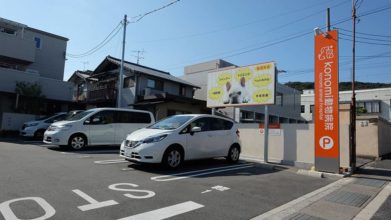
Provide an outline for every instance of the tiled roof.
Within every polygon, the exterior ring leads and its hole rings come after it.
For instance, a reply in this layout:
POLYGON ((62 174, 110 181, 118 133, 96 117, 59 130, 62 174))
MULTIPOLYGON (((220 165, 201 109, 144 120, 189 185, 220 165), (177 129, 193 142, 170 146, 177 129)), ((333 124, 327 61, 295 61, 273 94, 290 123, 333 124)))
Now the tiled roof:
MULTIPOLYGON (((148 75, 167 80, 175 82, 182 84, 191 86, 196 88, 200 88, 200 87, 189 82, 169 74, 170 73, 166 72, 148 67, 133 63, 126 61, 124 63, 124 67, 125 69, 133 71, 134 70, 142 73, 148 75)), ((121 65, 121 60, 110 56, 107 56, 107 60, 117 65, 121 65)))

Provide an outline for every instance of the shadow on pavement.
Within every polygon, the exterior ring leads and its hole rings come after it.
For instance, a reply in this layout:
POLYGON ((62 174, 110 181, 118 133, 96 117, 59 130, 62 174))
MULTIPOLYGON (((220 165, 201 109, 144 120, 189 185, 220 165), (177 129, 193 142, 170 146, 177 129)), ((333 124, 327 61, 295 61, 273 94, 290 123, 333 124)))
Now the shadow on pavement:
POLYGON ((75 154, 110 154, 119 155, 120 146, 113 146, 103 145, 101 146, 88 146, 81 150, 74 150, 70 148, 66 147, 52 146, 47 146, 47 149, 60 152, 67 152, 75 154))
POLYGON ((237 163, 233 164, 228 162, 224 159, 217 158, 219 159, 210 159, 187 161, 178 169, 172 170, 166 168, 160 164, 148 164, 132 163, 127 166, 129 168, 135 169, 135 170, 159 175, 179 177, 182 176, 187 176, 191 175, 192 177, 201 178, 215 176, 248 176, 264 174, 278 172, 288 168, 277 167, 279 168, 274 170, 272 166, 263 166, 259 164, 245 161, 242 160, 237 163))

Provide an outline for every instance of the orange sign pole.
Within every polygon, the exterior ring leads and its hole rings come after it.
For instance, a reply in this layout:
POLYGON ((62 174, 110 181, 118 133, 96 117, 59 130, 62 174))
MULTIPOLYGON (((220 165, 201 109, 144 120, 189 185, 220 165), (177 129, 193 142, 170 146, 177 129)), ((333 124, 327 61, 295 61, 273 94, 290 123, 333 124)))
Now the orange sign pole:
POLYGON ((338 77, 339 73, 338 64, 338 34, 337 29, 326 33, 315 36, 315 110, 314 114, 315 130, 315 166, 316 170, 330 172, 339 173, 339 100, 338 77))

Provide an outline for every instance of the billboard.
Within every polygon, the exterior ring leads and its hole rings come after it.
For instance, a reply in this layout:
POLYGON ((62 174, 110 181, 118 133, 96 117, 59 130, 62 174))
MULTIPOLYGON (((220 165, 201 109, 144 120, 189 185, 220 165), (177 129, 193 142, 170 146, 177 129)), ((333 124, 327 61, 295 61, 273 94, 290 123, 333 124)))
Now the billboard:
POLYGON ((275 81, 276 68, 274 62, 269 62, 267 63, 262 63, 249 66, 209 73, 208 76, 207 105, 209 108, 216 107, 239 106, 275 104, 275 89, 276 79, 275 81))
POLYGON ((327 32, 326 37, 322 34, 315 36, 315 108, 314 112, 315 134, 315 168, 320 171, 334 172, 339 173, 339 93, 338 84, 339 80, 338 57, 338 34, 337 30, 327 32))

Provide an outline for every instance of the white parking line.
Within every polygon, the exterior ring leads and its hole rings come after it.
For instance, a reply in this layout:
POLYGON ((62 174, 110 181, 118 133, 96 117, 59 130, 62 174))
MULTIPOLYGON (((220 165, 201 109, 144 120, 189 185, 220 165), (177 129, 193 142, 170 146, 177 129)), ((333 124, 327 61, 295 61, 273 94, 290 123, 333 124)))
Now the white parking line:
POLYGON ((79 156, 75 157, 77 158, 90 158, 92 156, 86 155, 81 155, 79 156))
POLYGON ((131 171, 136 169, 133 168, 123 168, 120 170, 125 171, 131 171))
POLYGON ((168 218, 188 212, 204 207, 205 206, 191 201, 187 201, 189 202, 186 202, 163 208, 131 216, 119 219, 120 220, 147 220, 152 219, 159 220, 168 218))
POLYGON ((151 177, 151 180, 156 181, 162 182, 167 181, 171 181, 183 179, 191 177, 202 176, 215 173, 224 172, 233 170, 244 169, 249 168, 254 166, 255 165, 251 163, 249 164, 244 164, 231 166, 227 166, 215 168, 199 170, 195 171, 179 173, 171 175, 170 175, 151 177))
POLYGON ((76 153, 63 152, 60 153, 62 154, 69 155, 74 154, 76 153))
POLYGON ((123 163, 127 163, 129 162, 124 159, 114 159, 112 160, 108 160, 94 161, 95 164, 103 165, 108 164, 112 164, 123 163))

